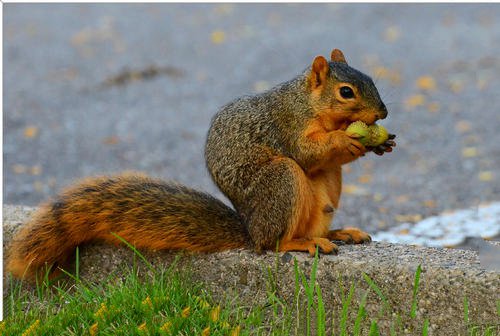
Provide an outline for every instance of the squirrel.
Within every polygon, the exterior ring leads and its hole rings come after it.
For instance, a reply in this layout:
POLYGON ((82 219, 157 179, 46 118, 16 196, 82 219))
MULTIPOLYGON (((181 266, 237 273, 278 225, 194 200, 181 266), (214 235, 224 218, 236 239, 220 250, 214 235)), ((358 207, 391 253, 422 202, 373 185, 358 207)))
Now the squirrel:
POLYGON ((137 247, 153 250, 184 250, 202 252, 212 252, 246 247, 260 253, 266 250, 304 251, 314 255, 317 247, 321 253, 337 253, 338 247, 333 241, 360 243, 372 241, 368 234, 356 228, 329 230, 330 224, 339 203, 342 185, 342 165, 355 160, 371 150, 379 155, 391 151, 396 144, 392 133, 384 144, 373 148, 364 147, 353 134, 349 135, 344 131, 350 123, 360 120, 369 125, 387 116, 388 112, 371 78, 348 65, 342 52, 334 48, 329 62, 324 56, 317 56, 309 67, 296 77, 263 93, 239 98, 222 107, 212 120, 205 146, 206 165, 214 182, 233 204, 234 210, 212 196, 172 182, 168 182, 138 174, 128 174, 89 178, 63 191, 52 200, 42 205, 29 222, 20 228, 12 240, 6 265, 7 270, 17 278, 34 279, 48 268, 52 275, 69 261, 76 247, 87 242, 99 240, 114 244, 120 244, 118 236, 137 247))

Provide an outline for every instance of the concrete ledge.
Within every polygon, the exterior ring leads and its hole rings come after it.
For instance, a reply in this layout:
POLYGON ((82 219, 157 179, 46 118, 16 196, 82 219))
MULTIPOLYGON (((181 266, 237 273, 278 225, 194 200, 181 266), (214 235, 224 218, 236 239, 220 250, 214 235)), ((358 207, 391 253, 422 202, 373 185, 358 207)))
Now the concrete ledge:
MULTIPOLYGON (((368 274, 381 289, 393 309, 392 313, 382 314, 379 323, 380 331, 386 335, 396 313, 400 314, 408 334, 419 334, 425 318, 429 318, 431 335, 465 335, 468 329, 464 322, 463 303, 465 295, 469 300, 469 320, 476 326, 498 324, 497 303, 500 299, 500 272, 483 270, 474 251, 417 247, 376 242, 367 245, 341 246, 338 256, 321 256, 318 267, 317 280, 321 287, 325 306, 339 310, 341 300, 341 288, 348 289, 353 280, 357 285, 353 313, 356 313, 358 301, 369 286, 363 279, 362 272, 368 274), (419 288, 417 318, 413 320, 408 317, 411 305, 414 274, 419 263, 423 268, 419 288)), ((308 274, 313 260, 303 253, 269 253, 259 256, 247 250, 236 250, 221 253, 196 255, 181 253, 179 266, 191 268, 197 279, 204 281, 216 297, 222 297, 230 292, 236 293, 243 302, 257 304, 266 302, 269 279, 267 268, 278 269, 276 278, 278 293, 281 297, 292 302, 295 287, 294 262, 295 257, 300 268, 308 274)), ((102 280, 125 264, 131 264, 134 255, 128 248, 107 246, 100 244, 92 244, 82 248, 80 265, 82 278, 94 281, 102 280)), ((3 206, 4 248, 20 225, 27 219, 34 209, 20 206, 3 206)), ((146 252, 147 259, 156 265, 170 263, 178 253, 166 252, 146 252)), ((376 317, 382 306, 380 298, 371 289, 367 307, 368 316, 376 317)), ((4 281, 5 290, 10 286, 4 281)))

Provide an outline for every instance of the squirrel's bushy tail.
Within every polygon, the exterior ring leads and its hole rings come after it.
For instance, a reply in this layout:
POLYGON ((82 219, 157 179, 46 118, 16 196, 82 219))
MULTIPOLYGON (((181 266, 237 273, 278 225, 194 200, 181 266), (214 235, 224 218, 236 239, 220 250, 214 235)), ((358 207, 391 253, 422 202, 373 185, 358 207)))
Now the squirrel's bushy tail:
POLYGON ((47 266, 54 270, 65 265, 77 246, 83 243, 95 240, 101 240, 116 244, 120 242, 113 233, 121 237, 138 248, 145 248, 154 250, 167 249, 180 249, 204 252, 212 252, 235 248, 251 246, 250 239, 246 229, 235 211, 211 196, 180 185, 137 175, 122 175, 111 177, 101 177, 88 179, 64 191, 51 202, 42 206, 28 223, 22 227, 14 237, 10 245, 6 267, 15 276, 19 278, 32 279, 43 274, 47 266))

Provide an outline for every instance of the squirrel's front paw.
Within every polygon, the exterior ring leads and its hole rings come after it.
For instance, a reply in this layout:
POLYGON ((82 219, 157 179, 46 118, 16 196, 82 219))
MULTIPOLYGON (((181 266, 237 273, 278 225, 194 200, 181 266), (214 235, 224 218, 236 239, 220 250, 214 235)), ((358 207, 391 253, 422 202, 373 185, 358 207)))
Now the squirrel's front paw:
POLYGON ((335 132, 334 143, 332 149, 332 160, 338 164, 345 164, 353 161, 364 155, 367 151, 365 147, 358 139, 358 134, 353 134, 349 135, 343 131, 339 130, 335 132))
POLYGON ((350 154, 353 158, 357 158, 364 155, 365 154, 367 150, 363 144, 359 141, 357 140, 355 136, 347 136, 346 142, 347 144, 345 148, 350 154))
POLYGON ((396 136, 395 134, 389 134, 388 139, 387 141, 386 141, 382 144, 375 147, 366 147, 367 151, 372 151, 376 154, 378 155, 382 155, 386 152, 392 152, 394 146, 395 147, 396 146, 396 142, 394 140, 396 136))

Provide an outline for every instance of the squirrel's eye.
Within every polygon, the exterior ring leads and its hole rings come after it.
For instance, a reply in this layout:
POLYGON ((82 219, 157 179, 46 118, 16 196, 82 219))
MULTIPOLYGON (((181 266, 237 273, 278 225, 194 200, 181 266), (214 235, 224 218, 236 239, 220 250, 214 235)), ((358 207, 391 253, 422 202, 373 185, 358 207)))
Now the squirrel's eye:
POLYGON ((353 90, 349 87, 348 86, 344 86, 340 88, 340 95, 345 99, 347 99, 354 98, 354 94, 353 90))

